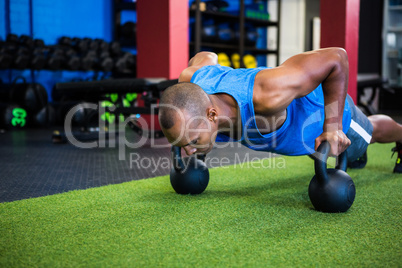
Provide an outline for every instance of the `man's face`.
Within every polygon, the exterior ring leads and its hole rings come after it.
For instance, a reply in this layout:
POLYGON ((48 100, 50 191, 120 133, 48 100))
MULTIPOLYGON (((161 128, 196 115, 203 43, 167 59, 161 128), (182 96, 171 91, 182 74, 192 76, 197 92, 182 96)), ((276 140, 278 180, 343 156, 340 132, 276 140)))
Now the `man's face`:
POLYGON ((177 115, 174 126, 168 130, 164 130, 165 135, 170 143, 176 146, 183 147, 187 154, 187 155, 191 155, 197 153, 205 154, 211 151, 216 138, 217 132, 217 125, 214 121, 207 118, 206 116, 201 118, 194 118, 189 116, 184 112, 181 120, 177 115))

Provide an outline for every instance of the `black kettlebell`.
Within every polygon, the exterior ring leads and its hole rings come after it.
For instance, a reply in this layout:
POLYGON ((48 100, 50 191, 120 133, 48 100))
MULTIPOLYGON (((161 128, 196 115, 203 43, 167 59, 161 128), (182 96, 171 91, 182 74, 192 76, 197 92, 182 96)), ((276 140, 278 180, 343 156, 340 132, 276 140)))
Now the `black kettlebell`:
POLYGON ((339 157, 339 162, 335 169, 327 169, 327 161, 330 150, 330 146, 329 142, 325 141, 318 148, 318 157, 315 158, 315 171, 316 175, 311 180, 308 191, 310 199, 315 209, 319 211, 332 213, 345 212, 351 207, 354 201, 356 192, 354 183, 349 175, 345 172, 347 167, 347 155, 345 150, 339 157))
POLYGON ((209 182, 209 172, 207 167, 203 160, 205 159, 205 155, 194 157, 187 157, 183 159, 181 157, 181 147, 173 146, 171 151, 172 157, 173 166, 170 173, 170 181, 173 188, 178 194, 199 194, 203 192, 206 188, 209 182))

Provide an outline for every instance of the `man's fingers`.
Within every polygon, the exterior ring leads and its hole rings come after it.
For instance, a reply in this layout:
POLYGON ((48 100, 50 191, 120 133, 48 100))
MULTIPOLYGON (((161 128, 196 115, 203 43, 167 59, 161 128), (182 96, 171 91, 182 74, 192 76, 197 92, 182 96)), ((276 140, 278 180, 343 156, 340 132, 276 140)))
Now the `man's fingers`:
POLYGON ((330 143, 330 156, 337 156, 344 152, 351 143, 349 139, 343 132, 330 133, 326 132, 328 133, 324 133, 315 139, 315 150, 317 151, 318 148, 321 143, 326 140, 330 143))
POLYGON ((338 155, 339 147, 339 143, 336 141, 330 141, 331 148, 330 151, 330 156, 336 156, 338 155))
POLYGON ((320 136, 316 138, 315 143, 315 151, 317 151, 319 146, 320 146, 324 139, 320 136))

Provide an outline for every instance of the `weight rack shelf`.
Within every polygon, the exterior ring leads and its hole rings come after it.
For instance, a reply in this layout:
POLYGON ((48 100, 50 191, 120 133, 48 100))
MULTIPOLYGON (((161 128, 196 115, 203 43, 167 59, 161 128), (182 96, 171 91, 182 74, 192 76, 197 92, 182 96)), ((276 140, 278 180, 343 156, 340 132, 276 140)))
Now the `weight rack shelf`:
MULTIPOLYGON (((242 58, 245 53, 250 53, 264 55, 276 55, 276 64, 279 65, 279 51, 280 43, 279 36, 281 0, 277 0, 277 20, 275 22, 268 20, 246 17, 245 0, 238 0, 240 5, 239 15, 235 15, 222 12, 204 11, 200 10, 200 6, 201 0, 195 0, 195 8, 190 9, 189 16, 195 18, 194 29, 194 39, 190 41, 190 56, 194 55, 206 47, 218 50, 221 52, 225 52, 225 51, 238 53, 242 58), (217 42, 204 42, 202 39, 202 21, 206 18, 212 18, 219 22, 226 22, 239 23, 239 39, 231 44, 224 44, 217 42), (248 47, 245 41, 246 37, 246 24, 249 23, 256 27, 277 27, 276 40, 276 49, 269 49, 252 47, 248 47)), ((271 0, 266 0, 267 3, 271 0)))
MULTIPOLYGON (((237 22, 239 21, 239 15, 235 15, 228 13, 221 12, 205 11, 200 11, 200 14, 205 17, 213 18, 218 20, 222 20, 226 22, 228 21, 237 22)), ((254 24, 255 26, 260 27, 278 26, 278 22, 274 22, 272 21, 253 18, 245 17, 245 22, 249 22, 254 24)), ((194 10, 190 10, 190 14, 191 16, 195 16, 196 15, 196 11, 194 10)))
MULTIPOLYGON (((232 51, 238 51, 238 46, 226 44, 216 43, 212 43, 202 42, 201 45, 201 47, 207 47, 216 49, 220 49, 232 51)), ((252 52, 255 54, 277 54, 278 52, 278 50, 261 49, 260 48, 252 47, 244 47, 244 51, 247 51, 252 52)), ((190 42, 190 47, 194 48, 195 44, 195 42, 190 42)))

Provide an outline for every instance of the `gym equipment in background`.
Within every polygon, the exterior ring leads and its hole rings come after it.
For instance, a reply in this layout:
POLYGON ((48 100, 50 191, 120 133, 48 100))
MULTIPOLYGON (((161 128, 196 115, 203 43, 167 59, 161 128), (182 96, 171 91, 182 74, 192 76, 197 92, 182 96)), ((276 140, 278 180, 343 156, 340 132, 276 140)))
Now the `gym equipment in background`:
POLYGON ((222 52, 217 54, 218 56, 218 64, 221 64, 219 65, 224 66, 231 67, 231 65, 232 65, 230 60, 229 59, 228 55, 225 53, 222 52))
POLYGON ((240 64, 240 55, 237 53, 233 53, 231 56, 231 61, 234 69, 235 67, 236 69, 241 67, 240 64))
POLYGON ((25 35, 18 36, 14 34, 8 34, 5 42, 0 42, 0 68, 3 69, 13 68, 18 69, 24 69, 29 68, 39 70, 37 69, 42 69, 45 65, 45 59, 43 51, 44 44, 43 40, 39 39, 33 39, 29 36, 25 35))
POLYGON ((258 39, 259 38, 259 34, 256 27, 253 24, 247 23, 245 25, 245 45, 248 46, 255 47, 258 39))
POLYGON ((311 180, 308 190, 309 196, 312 203, 316 210, 329 213, 346 212, 351 207, 354 201, 356 192, 354 183, 350 176, 345 172, 347 167, 347 155, 344 151, 339 157, 339 163, 335 169, 327 169, 327 161, 330 150, 330 146, 329 142, 325 141, 318 147, 317 154, 315 157, 315 171, 316 175, 311 180))
POLYGON ((0 103, 0 129, 20 129, 26 127, 28 119, 27 116, 27 112, 24 108, 19 105, 16 104, 0 103))
POLYGON ((122 44, 124 45, 131 46, 135 46, 136 44, 136 34, 137 36, 136 29, 136 23, 131 21, 128 21, 121 25, 120 25, 118 29, 120 38, 120 42, 124 43, 122 44))
POLYGON ((247 54, 243 56, 243 62, 245 67, 248 68, 257 68, 258 64, 256 59, 253 55, 249 54, 247 54))
POLYGON ((173 166, 170 172, 170 181, 173 188, 178 194, 199 194, 203 192, 208 185, 209 181, 209 171, 205 163, 205 155, 197 155, 197 157, 187 157, 182 159, 181 154, 181 147, 172 146, 171 152, 172 156, 172 160, 173 166))
POLYGON ((208 42, 212 42, 216 41, 217 37, 217 28, 214 20, 212 19, 206 19, 201 23, 203 23, 201 31, 202 39, 203 41, 208 42))
POLYGON ((147 135, 154 138, 162 137, 163 133, 156 118, 158 109, 154 107, 158 103, 161 92, 168 87, 177 83, 178 79, 170 80, 166 80, 163 78, 139 78, 125 79, 113 79, 94 81, 59 83, 55 85, 52 94, 54 100, 59 101, 61 106, 67 101, 91 102, 96 103, 107 100, 109 95, 111 102, 105 104, 106 114, 96 116, 104 116, 104 119, 108 121, 118 120, 123 117, 125 118, 130 117, 130 127, 140 135, 147 135), (114 102, 112 98, 120 98, 114 102), (130 106, 130 100, 135 102, 130 106), (122 105, 117 105, 118 101, 122 105), (140 123, 145 121, 147 124, 140 123))
POLYGON ((3 102, 11 103, 15 103, 22 106, 26 109, 31 112, 37 112, 43 107, 47 104, 48 99, 47 93, 45 89, 41 84, 37 83, 27 83, 24 77, 19 76, 10 84, 6 84, 0 83, 0 97, 3 102), (21 79, 22 83, 18 83, 21 79))
MULTIPOLYGON (((122 50, 119 42, 114 41, 109 43, 101 39, 81 38, 64 36, 60 37, 56 45, 46 46, 42 39, 34 39, 25 35, 18 36, 14 34, 9 34, 4 42, 0 41, 0 69, 24 69, 41 70, 45 69, 54 71, 61 70, 73 70, 111 72, 113 77, 135 77, 136 73, 136 57, 130 52, 122 50)), ((132 36, 133 32, 129 28, 134 26, 128 23, 124 28, 127 36, 132 36)))
POLYGON ((38 83, 27 83, 23 77, 18 77, 10 84, 6 84, 0 83, 0 97, 2 101, 0 112, 0 127, 7 129, 11 129, 22 128, 28 126, 45 126, 54 121, 55 116, 54 109, 48 103, 48 96, 44 87, 38 83), (22 84, 17 82, 22 79, 22 84))
POLYGON ((222 43, 230 44, 234 42, 236 37, 235 31, 232 29, 232 25, 230 23, 224 22, 226 23, 221 23, 216 26, 217 36, 218 38, 221 42, 222 43))

